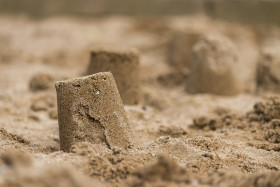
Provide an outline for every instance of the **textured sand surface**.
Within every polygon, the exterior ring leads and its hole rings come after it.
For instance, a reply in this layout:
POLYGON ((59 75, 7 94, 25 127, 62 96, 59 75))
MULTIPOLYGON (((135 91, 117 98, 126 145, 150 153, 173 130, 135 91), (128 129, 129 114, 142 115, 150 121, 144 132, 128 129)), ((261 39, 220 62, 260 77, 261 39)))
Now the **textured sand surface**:
MULTIPOLYGON (((19 17, 0 17, 0 178, 0 186, 13 186, 19 184, 23 186, 95 186, 265 186, 280 186, 280 180, 280 118, 279 93, 265 92, 267 89, 257 89, 263 91, 256 94, 255 89, 250 88, 235 96, 220 96, 208 94, 191 94, 186 91, 186 82, 189 77, 189 72, 173 66, 169 63, 170 45, 174 32, 187 30, 198 31, 199 35, 212 34, 222 35, 230 40, 236 48, 239 60, 254 67, 257 65, 260 52, 272 42, 280 41, 280 31, 276 28, 264 28, 228 23, 216 22, 203 17, 173 17, 162 20, 150 19, 132 19, 125 17, 113 17, 83 20, 64 18, 54 18, 34 21, 19 17), (138 105, 124 106, 134 141, 134 146, 127 149, 119 147, 109 147, 103 144, 91 144, 83 141, 75 145, 70 153, 60 151, 60 147, 55 82, 80 77, 87 71, 91 48, 100 46, 138 48, 140 56, 141 101, 138 105)), ((248 82, 248 87, 257 82, 254 74, 248 82)), ((241 76, 246 70, 239 65, 241 76)), ((274 89, 279 82, 272 82, 274 89)))

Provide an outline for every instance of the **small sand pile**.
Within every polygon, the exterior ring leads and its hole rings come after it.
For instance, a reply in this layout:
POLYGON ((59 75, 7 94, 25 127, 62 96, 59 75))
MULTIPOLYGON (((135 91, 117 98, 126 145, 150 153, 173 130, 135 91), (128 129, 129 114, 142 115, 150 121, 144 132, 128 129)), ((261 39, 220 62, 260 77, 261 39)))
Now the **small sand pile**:
POLYGON ((127 148, 132 145, 132 139, 130 129, 125 111, 114 79, 112 74, 107 72, 108 73, 99 73, 84 77, 58 82, 56 83, 58 110, 59 129, 60 139, 60 143, 62 151, 70 151, 72 145, 79 142, 89 142, 95 144, 101 143, 110 148, 114 146, 118 146, 123 148, 127 148))
POLYGON ((234 95, 240 92, 239 83, 234 73, 237 65, 238 58, 232 43, 225 38, 212 35, 205 37, 196 44, 193 49, 193 55, 190 67, 190 71, 189 80, 186 88, 188 92, 193 93, 208 93, 222 95, 234 95))
POLYGON ((268 142, 275 143, 280 143, 280 98, 276 97, 275 97, 267 99, 266 102, 255 103, 254 107, 254 111, 247 114, 247 116, 252 123, 257 123, 261 125, 259 125, 260 131, 260 133, 264 140, 267 140, 268 142))
POLYGON ((54 79, 51 75, 44 73, 38 73, 34 75, 31 79, 29 85, 30 90, 33 91, 33 92, 46 90, 52 87, 53 85, 54 79))
POLYGON ((95 50, 91 52, 91 57, 89 65, 87 71, 87 75, 90 75, 96 73, 102 72, 106 72, 110 71, 113 75, 115 80, 120 94, 124 104, 131 105, 138 104, 140 95, 140 91, 139 60, 139 53, 135 50, 126 50, 122 51, 112 50, 108 50, 98 49, 100 50, 95 50))
POLYGON ((265 50, 261 53, 260 58, 258 63, 257 76, 257 87, 258 91, 268 91, 280 93, 280 59, 279 46, 278 48, 265 50))
POLYGON ((254 111, 248 113, 248 118, 252 121, 258 121, 269 122, 275 119, 280 119, 280 98, 278 97, 271 97, 273 98, 269 98, 264 102, 259 102, 254 105, 254 111))

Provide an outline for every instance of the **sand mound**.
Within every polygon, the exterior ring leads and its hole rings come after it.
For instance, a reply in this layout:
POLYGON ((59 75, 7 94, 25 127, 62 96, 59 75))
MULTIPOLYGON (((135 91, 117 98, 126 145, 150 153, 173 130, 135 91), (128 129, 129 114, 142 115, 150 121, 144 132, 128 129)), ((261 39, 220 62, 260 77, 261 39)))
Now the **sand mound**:
POLYGON ((53 87, 54 78, 50 75, 45 73, 38 73, 34 75, 31 79, 29 85, 30 90, 35 92, 36 91, 41 91, 49 89, 49 88, 53 87))
POLYGON ((280 119, 280 98, 278 97, 270 97, 272 98, 268 98, 265 102, 259 102, 254 105, 254 111, 248 114, 250 119, 253 121, 262 121, 267 122, 271 121, 275 119, 280 119))
POLYGON ((188 92, 193 93, 209 93, 221 95, 234 95, 240 92, 239 83, 236 77, 234 72, 236 68, 238 59, 234 49, 233 45, 230 41, 225 38, 216 36, 207 36, 202 39, 194 46, 193 51, 193 55, 191 63, 190 68, 189 80, 186 88, 188 92))

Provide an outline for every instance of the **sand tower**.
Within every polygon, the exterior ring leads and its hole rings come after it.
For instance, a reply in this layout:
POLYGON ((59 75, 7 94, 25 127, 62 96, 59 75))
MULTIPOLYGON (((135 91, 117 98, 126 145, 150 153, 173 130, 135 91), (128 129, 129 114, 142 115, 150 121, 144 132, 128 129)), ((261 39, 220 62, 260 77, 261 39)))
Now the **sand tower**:
POLYGON ((123 148, 127 148, 132 145, 131 134, 127 118, 113 75, 109 72, 99 73, 79 78, 58 82, 56 83, 58 110, 59 132, 61 150, 68 152, 71 150, 72 145, 79 142, 89 142, 93 144, 103 144, 111 148, 115 146, 123 148))

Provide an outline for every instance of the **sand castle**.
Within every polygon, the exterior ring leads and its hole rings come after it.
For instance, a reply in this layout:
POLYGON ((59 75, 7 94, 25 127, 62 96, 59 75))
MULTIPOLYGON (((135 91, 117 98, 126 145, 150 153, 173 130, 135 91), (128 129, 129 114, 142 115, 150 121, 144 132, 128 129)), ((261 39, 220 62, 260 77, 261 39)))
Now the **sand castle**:
POLYGON ((235 74, 238 63, 238 59, 233 47, 230 41, 225 38, 221 37, 215 36, 210 35, 205 37, 196 44, 193 49, 193 54, 191 63, 190 68, 189 80, 187 84, 187 91, 191 93, 208 93, 220 95, 234 95, 240 92, 238 77, 235 74))
POLYGON ((131 105, 138 104, 140 95, 140 89, 139 66, 139 53, 135 50, 122 51, 112 50, 107 50, 100 49, 91 51, 91 57, 89 65, 87 71, 87 75, 94 74, 94 73, 111 71, 116 81, 117 86, 122 99, 124 104, 131 105))
POLYGON ((261 53, 260 58, 258 63, 257 74, 257 90, 260 91, 268 91, 280 93, 280 57, 278 48, 275 49, 277 50, 267 49, 265 50, 261 53))
POLYGON ((61 150, 68 152, 70 151, 72 146, 76 143, 83 142, 89 142, 95 144, 103 144, 110 148, 114 147, 129 148, 132 144, 131 133, 127 118, 113 75, 109 72, 99 73, 79 78, 58 82, 56 83, 58 110, 59 131, 60 139, 60 146, 61 150))

